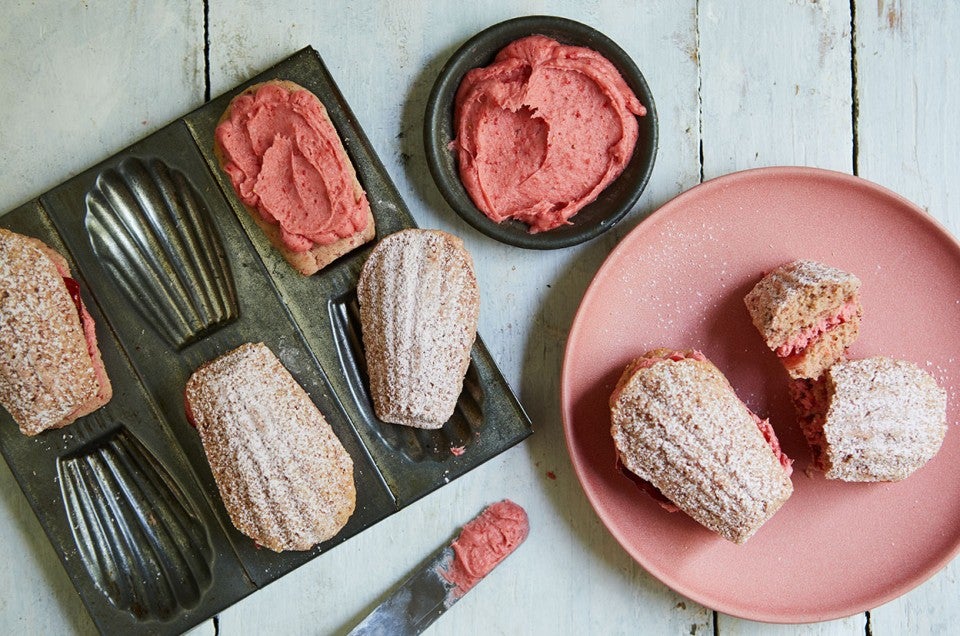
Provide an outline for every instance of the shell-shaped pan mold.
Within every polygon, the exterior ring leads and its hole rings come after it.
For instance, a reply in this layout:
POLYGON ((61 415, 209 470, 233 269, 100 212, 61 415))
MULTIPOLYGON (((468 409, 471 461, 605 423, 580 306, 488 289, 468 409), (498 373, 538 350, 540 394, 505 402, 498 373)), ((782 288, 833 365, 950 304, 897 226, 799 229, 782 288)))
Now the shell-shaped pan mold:
POLYGON ((184 174, 157 159, 143 160, 134 156, 100 174, 86 198, 86 226, 93 250, 137 311, 173 347, 180 349, 238 316, 236 289, 220 238, 204 201, 184 174))
POLYGON ((213 549, 198 513, 167 471, 133 435, 121 428, 114 434, 58 461, 62 496, 80 558, 95 584, 115 606, 132 614, 139 620, 168 620, 184 610, 196 607, 212 580, 213 549))
POLYGON ((366 358, 362 342, 359 304, 355 293, 351 292, 341 298, 331 301, 330 306, 334 340, 354 397, 372 431, 388 448, 412 463, 428 460, 441 462, 462 451, 467 451, 479 436, 484 423, 484 389, 475 364, 471 361, 464 379, 463 387, 452 416, 440 429, 421 429, 382 422, 375 415, 368 389, 366 358))
POLYGON ((471 364, 464 379, 464 386, 452 416, 440 429, 430 430, 386 423, 377 421, 377 433, 387 447, 415 462, 431 459, 437 461, 442 461, 455 454, 467 451, 479 435, 483 425, 482 406, 482 388, 475 366, 471 364))

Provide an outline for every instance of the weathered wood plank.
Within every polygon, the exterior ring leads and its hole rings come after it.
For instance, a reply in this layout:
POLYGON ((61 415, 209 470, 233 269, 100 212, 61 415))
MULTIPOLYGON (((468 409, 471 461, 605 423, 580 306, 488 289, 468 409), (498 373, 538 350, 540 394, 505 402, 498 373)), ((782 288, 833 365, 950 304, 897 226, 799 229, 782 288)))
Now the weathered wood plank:
MULTIPOLYGON (((706 0, 699 3, 699 55, 701 67, 701 85, 703 178, 707 179, 743 169, 774 165, 807 165, 851 172, 853 152, 849 5, 821 2, 768 2, 763 0, 735 3, 706 0)), ((716 620, 719 634, 862 634, 866 618, 862 614, 840 620, 804 626, 775 626, 747 621, 720 614, 716 620)))
POLYGON ((3 71, 0 75, 0 110, 3 120, 3 151, 0 155, 0 192, 3 196, 1 213, 53 186, 151 132, 202 103, 204 93, 203 54, 203 11, 201 2, 186 3, 175 0, 140 3, 116 2, 65 3, 49 1, 6 3, 0 33, 3 71))
POLYGON ((767 1, 760 0, 732 3, 707 0, 700 3, 699 18, 704 177, 708 179, 738 170, 770 165, 804 165, 852 172, 852 135, 849 7, 848 3, 767 1))
POLYGON ((482 291, 481 334, 535 423, 536 434, 528 442, 357 537, 220 615, 221 631, 335 632, 351 625, 426 556, 452 537, 456 528, 493 500, 509 496, 528 509, 532 528, 530 539, 521 549, 437 623, 435 633, 631 633, 641 628, 652 633, 700 633, 712 629, 712 613, 674 594, 639 568, 607 533, 586 500, 572 470, 562 438, 558 394, 560 365, 566 334, 583 291, 611 247, 648 212, 699 180, 695 2, 573 2, 351 3, 349 8, 276 1, 267 17, 211 2, 212 83, 216 94, 306 44, 313 44, 320 52, 420 225, 450 230, 463 237, 474 257, 482 291), (425 101, 436 75, 451 52, 474 33, 501 20, 524 14, 560 14, 591 24, 611 37, 632 55, 652 86, 660 114, 660 150, 653 178, 639 208, 617 230, 582 247, 553 252, 526 251, 499 244, 473 231, 445 205, 426 169, 421 139, 425 101), (254 41, 247 33, 254 18, 261 34, 254 41))
MULTIPOLYGON (((956 68, 960 47, 956 35, 960 26, 960 7, 955 3, 938 3, 936 9, 919 3, 884 0, 856 5, 856 60, 858 111, 858 175, 881 184, 917 203, 949 228, 956 235, 960 230, 960 157, 957 152, 960 130, 956 114, 960 103, 960 74, 956 68)), ((960 619, 960 563, 956 560, 919 588, 870 612, 873 635, 956 632, 960 619)), ((955 422, 948 434, 959 434, 955 422)))
MULTIPOLYGON (((2 151, 0 155, 0 212, 5 212, 143 136, 200 103, 203 96, 203 4, 168 0, 161 2, 64 3, 55 1, 6 3, 0 26, 0 103, 2 151)), ((57 557, 5 464, 0 469, 0 532, 4 546, 0 566, 0 631, 7 633, 93 633, 95 628, 57 557)))

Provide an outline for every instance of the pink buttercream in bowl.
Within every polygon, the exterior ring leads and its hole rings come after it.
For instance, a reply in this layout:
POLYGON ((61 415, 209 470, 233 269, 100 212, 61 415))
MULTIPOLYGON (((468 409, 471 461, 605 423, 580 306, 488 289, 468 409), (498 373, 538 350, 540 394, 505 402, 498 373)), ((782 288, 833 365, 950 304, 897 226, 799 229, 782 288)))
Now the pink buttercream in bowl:
POLYGON ((587 25, 554 16, 527 16, 498 23, 478 33, 458 49, 444 65, 427 101, 424 136, 427 164, 444 198, 471 226, 497 240, 527 249, 557 249, 581 243, 609 230, 634 207, 650 178, 657 150, 657 114, 652 95, 637 65, 616 43, 587 25), (639 117, 627 107, 624 120, 614 112, 629 100, 606 91, 612 84, 585 69, 587 55, 607 60, 614 70, 603 77, 615 77, 633 93, 632 105, 641 106, 647 113, 639 117), (603 122, 593 118, 594 126, 587 125, 599 104, 603 122), (590 156, 589 163, 576 158, 581 152, 590 156), (625 144, 633 139, 632 151, 625 144), (608 152, 594 155, 597 148, 608 152), (549 180, 555 187, 543 187, 549 180), (607 171, 609 165, 619 176, 607 171))

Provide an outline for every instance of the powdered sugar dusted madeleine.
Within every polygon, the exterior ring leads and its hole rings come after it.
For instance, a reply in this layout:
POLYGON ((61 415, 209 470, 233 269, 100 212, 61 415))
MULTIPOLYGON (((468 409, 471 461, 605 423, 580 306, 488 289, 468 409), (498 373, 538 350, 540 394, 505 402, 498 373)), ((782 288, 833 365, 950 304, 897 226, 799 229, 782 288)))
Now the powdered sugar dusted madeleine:
POLYGON ((258 543, 275 551, 306 550, 336 535, 344 526, 355 509, 356 497, 352 460, 319 410, 275 355, 263 344, 248 343, 198 368, 189 379, 186 388, 186 405, 188 417, 197 428, 224 504, 234 525, 258 543))
POLYGON ((653 486, 678 507, 706 527, 735 543, 743 543, 782 506, 792 493, 790 461, 780 450, 775 434, 767 421, 758 419, 737 397, 723 374, 699 352, 656 349, 633 361, 627 366, 610 398, 612 434, 620 460, 624 467, 653 486))
POLYGON ((800 416, 801 427, 812 451, 815 467, 824 471, 827 478, 849 481, 900 481, 924 465, 939 451, 946 433, 946 393, 931 375, 909 362, 882 357, 840 362, 830 368, 818 381, 798 380, 791 387, 791 393, 800 416))
POLYGON ((460 239, 442 231, 411 229, 388 235, 373 249, 361 272, 357 289, 360 307, 362 333, 373 406, 378 417, 386 422, 428 429, 440 428, 451 417, 461 391, 475 337, 479 313, 479 293, 471 258, 460 239))
POLYGON ((26 435, 35 435, 45 430, 62 427, 106 404, 112 396, 112 388, 101 359, 93 320, 83 303, 76 282, 71 278, 67 262, 60 254, 37 239, 0 229, 0 401, 26 435))
POLYGON ((780 359, 792 378, 817 378, 830 366, 843 358, 845 351, 857 338, 862 310, 858 296, 861 283, 856 276, 833 267, 811 260, 797 260, 777 267, 761 279, 745 298, 745 303, 754 324, 764 338, 767 345, 780 359))

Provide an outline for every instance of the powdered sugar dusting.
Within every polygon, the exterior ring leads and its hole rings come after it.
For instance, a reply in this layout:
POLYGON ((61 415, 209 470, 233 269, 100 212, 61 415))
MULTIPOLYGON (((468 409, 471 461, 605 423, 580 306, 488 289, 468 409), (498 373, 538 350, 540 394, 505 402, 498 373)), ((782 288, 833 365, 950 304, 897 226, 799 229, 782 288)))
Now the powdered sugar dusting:
POLYGON ((356 498, 352 460, 318 409, 277 358, 264 344, 244 345, 199 368, 191 377, 186 388, 186 401, 189 414, 199 433, 224 503, 235 526, 260 544, 274 550, 305 550, 333 536, 344 526, 354 510, 356 498))
POLYGON ((723 375, 711 362, 690 357, 679 360, 662 357, 663 350, 654 350, 645 357, 663 358, 652 365, 630 364, 611 397, 612 433, 621 461, 629 470, 652 484, 679 507, 702 524, 734 542, 742 543, 775 513, 792 492, 792 484, 745 405, 739 400, 723 375))
POLYGON ((620 289, 626 295, 635 298, 637 302, 656 308, 656 320, 659 331, 670 331, 686 324, 690 320, 706 321, 711 312, 720 308, 722 297, 715 296, 711 299, 698 289, 692 290, 683 274, 693 269, 705 279, 718 280, 722 289, 732 284, 727 261, 709 258, 704 252, 716 251, 703 245, 719 243, 725 231, 722 223, 704 221, 694 231, 680 226, 671 219, 665 222, 660 230, 661 239, 651 246, 651 251, 644 253, 642 257, 657 272, 657 276, 640 278, 633 272, 622 272, 620 289), (682 270, 675 266, 683 262, 682 270))
POLYGON ((930 374, 909 362, 881 357, 839 363, 828 371, 827 384, 829 404, 823 429, 829 462, 827 477, 853 481, 892 481, 904 479, 927 462, 939 451, 946 433, 946 393, 930 374))
POLYGON ((479 317, 479 292, 471 260, 460 239, 444 232, 427 230, 405 230, 391 235, 382 240, 370 255, 361 273, 357 289, 360 306, 361 326, 373 403, 378 417, 387 422, 429 429, 439 428, 451 417, 462 389, 479 317))
POLYGON ((48 254, 49 248, 37 240, 0 229, 0 340, 4 344, 0 353, 0 400, 26 435, 34 435, 49 428, 56 428, 71 423, 81 411, 99 406, 98 393, 100 389, 76 306, 66 289, 60 269, 67 271, 65 262, 57 263, 48 254))

